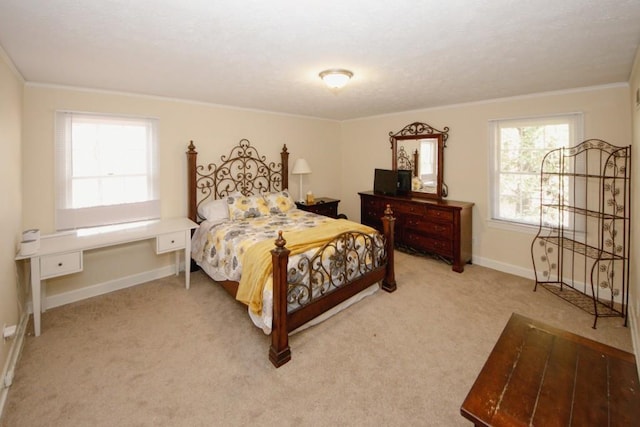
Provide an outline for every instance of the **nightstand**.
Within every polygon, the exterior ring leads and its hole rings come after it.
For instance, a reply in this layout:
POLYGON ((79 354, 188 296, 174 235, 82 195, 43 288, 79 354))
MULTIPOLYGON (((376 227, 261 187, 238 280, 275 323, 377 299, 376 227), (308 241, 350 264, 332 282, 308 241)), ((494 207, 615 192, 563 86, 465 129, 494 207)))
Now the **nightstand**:
POLYGON ((340 200, 323 197, 315 198, 315 203, 311 204, 306 204, 306 202, 302 202, 298 201, 295 202, 298 209, 333 218, 338 218, 338 204, 340 200))

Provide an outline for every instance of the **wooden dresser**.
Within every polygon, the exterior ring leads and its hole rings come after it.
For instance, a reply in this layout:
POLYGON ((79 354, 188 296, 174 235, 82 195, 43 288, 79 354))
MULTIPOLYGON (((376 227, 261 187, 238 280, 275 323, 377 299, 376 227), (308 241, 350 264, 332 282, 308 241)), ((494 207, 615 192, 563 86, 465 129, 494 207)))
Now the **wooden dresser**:
POLYGON ((361 192, 361 222, 380 230, 382 226, 381 218, 387 204, 390 205, 396 219, 395 226, 395 241, 397 245, 405 246, 438 255, 452 262, 452 269, 457 272, 463 272, 465 263, 471 262, 472 254, 472 211, 473 203, 448 200, 437 200, 375 194, 371 192, 361 192))

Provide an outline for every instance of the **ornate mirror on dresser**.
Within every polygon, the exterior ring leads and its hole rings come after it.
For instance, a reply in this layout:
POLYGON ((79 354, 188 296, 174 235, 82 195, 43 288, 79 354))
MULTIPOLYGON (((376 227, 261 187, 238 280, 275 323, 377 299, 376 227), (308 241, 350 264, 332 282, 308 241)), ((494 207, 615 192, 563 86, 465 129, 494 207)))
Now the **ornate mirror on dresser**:
POLYGON ((407 194, 390 195, 373 191, 360 192, 361 202, 361 223, 382 229, 381 214, 388 205, 396 218, 394 242, 397 249, 408 249, 412 253, 426 253, 448 262, 456 272, 463 272, 465 264, 472 261, 472 213, 473 203, 443 199, 447 194, 447 188, 443 181, 444 148, 448 137, 449 128, 440 131, 425 123, 416 122, 408 125, 398 132, 389 134, 392 152, 392 169, 397 170, 412 170, 412 190, 407 194))
POLYGON ((411 196, 421 198, 432 198, 439 199, 447 196, 447 188, 443 181, 444 148, 447 142, 449 128, 445 127, 442 132, 425 123, 415 122, 406 126, 396 133, 390 132, 389 137, 392 153, 392 170, 412 170, 411 196))

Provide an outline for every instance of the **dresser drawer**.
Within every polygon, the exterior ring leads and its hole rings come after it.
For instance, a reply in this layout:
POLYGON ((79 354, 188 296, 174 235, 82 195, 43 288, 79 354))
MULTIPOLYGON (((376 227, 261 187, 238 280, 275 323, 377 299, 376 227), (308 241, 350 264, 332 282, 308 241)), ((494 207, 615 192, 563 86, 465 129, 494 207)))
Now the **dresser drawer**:
POLYGON ((404 226, 416 231, 443 238, 448 239, 452 238, 453 227, 452 222, 437 222, 423 216, 407 215, 404 218, 404 226))
POLYGON ((327 216, 333 218, 337 218, 338 203, 337 202, 333 203, 317 203, 313 205, 308 206, 306 210, 317 214, 327 216))
POLYGON ((305 211, 334 218, 338 218, 338 205, 341 200, 324 197, 320 197, 315 200, 315 203, 311 204, 307 204, 306 202, 295 202, 297 208, 305 211))
POLYGON ((401 215, 405 214, 424 215, 425 213, 425 206, 421 203, 403 203, 393 202, 389 204, 394 213, 401 215))
POLYGON ((82 271, 82 252, 73 252, 71 253, 50 255, 41 257, 40 260, 40 269, 41 279, 52 278, 82 271))
POLYGON ((412 215, 423 216, 431 220, 452 221, 455 213, 450 209, 445 209, 434 207, 426 203, 392 203, 391 205, 393 210, 400 215, 412 215))
POLYGON ((384 215, 384 212, 386 207, 385 203, 379 200, 368 198, 362 198, 361 209, 361 223, 382 230, 382 223, 381 219, 384 215))
POLYGON ((377 214, 379 213, 379 217, 383 215, 386 205, 383 201, 374 199, 366 198, 362 198, 362 207, 365 211, 377 214))
POLYGON ((321 204, 316 206, 315 211, 317 214, 327 216, 332 218, 336 218, 337 216, 337 204, 327 203, 323 204, 321 204))
POLYGON ((446 257, 452 257, 453 247, 453 242, 450 240, 443 240, 427 236, 411 231, 404 230, 403 238, 404 242, 409 246, 429 252, 437 253, 446 257))
POLYGON ((429 218, 433 220, 449 221, 453 221, 453 217, 454 215, 453 211, 429 207, 426 210, 425 215, 429 218))
POLYGON ((184 249, 186 242, 185 231, 178 231, 180 232, 169 233, 157 236, 156 241, 156 253, 159 254, 167 252, 175 251, 180 249, 184 249))

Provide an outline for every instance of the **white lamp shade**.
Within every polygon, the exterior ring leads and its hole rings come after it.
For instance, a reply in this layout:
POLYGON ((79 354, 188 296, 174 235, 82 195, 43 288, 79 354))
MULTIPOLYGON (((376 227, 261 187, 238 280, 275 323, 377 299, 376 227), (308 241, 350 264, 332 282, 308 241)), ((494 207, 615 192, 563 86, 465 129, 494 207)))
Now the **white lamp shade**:
POLYGON ((291 174, 309 174, 312 172, 310 167, 306 160, 302 158, 300 158, 295 161, 291 174))

